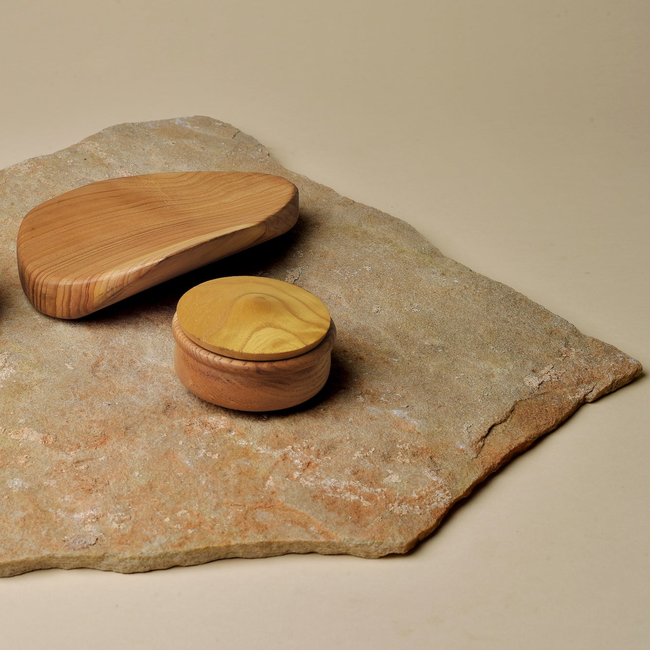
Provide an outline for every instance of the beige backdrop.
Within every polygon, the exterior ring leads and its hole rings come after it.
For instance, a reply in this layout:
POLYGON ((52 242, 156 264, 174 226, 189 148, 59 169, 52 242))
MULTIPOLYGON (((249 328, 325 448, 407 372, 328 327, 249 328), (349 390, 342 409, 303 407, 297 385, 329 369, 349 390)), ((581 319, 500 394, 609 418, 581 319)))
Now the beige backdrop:
MULTIPOLYGON (((650 89, 650 3, 639 0, 331 0, 219 1, 104 0, 0 1, 0 167, 56 150, 115 123, 201 114, 227 121, 258 138, 283 165, 411 222, 446 254, 515 288, 594 335, 650 364, 650 254, 650 89)), ((410 556, 373 561, 344 557, 292 556, 259 560, 225 560, 204 566, 128 576, 83 570, 42 572, 0 581, 0 645, 7 648, 254 648, 650 648, 649 381, 645 378, 586 408, 483 486, 410 556)))

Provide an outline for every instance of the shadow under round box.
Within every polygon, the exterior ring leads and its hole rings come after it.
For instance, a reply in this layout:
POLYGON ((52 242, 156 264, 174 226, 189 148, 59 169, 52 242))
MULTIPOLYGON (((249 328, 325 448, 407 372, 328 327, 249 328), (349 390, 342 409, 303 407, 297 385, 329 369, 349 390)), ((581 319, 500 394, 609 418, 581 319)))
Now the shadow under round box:
POLYGON ((245 411, 273 411, 295 406, 311 398, 323 388, 329 375, 336 330, 326 306, 313 294, 293 284, 263 277, 236 276, 216 279, 201 284, 188 291, 180 300, 171 326, 176 343, 174 360, 177 375, 186 388, 200 398, 223 407, 245 411))

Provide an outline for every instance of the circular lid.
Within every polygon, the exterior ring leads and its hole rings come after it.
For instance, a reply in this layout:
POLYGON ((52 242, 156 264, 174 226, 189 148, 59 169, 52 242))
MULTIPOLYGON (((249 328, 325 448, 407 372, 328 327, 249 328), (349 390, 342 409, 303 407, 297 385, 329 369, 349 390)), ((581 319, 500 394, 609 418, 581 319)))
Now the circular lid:
POLYGON ((190 339, 203 348, 234 359, 263 361, 286 359, 300 355, 314 348, 325 338, 330 326, 330 315, 322 301, 308 291, 287 282, 261 277, 236 276, 216 279, 198 285, 183 295, 178 304, 177 311, 178 322, 182 330, 190 339))

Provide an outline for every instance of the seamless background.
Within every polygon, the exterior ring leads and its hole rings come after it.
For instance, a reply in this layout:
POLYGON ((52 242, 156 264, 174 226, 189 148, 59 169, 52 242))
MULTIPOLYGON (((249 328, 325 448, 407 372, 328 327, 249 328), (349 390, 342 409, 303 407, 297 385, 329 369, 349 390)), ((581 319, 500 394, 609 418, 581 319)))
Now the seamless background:
MULTIPOLYGON (((449 256, 524 293, 591 334, 650 364, 650 215, 650 75, 650 3, 631 0, 441 0, 217 1, 116 0, 55 2, 0 0, 0 168, 60 149, 112 124, 202 114, 229 122, 260 140, 283 165, 409 222, 449 256)), ((205 566, 126 576, 84 570, 40 572, 0 581, 0 640, 10 648, 244 648, 646 648, 650 645, 649 384, 644 376, 630 386, 580 410, 572 419, 490 480, 409 556, 372 561, 346 557, 294 556, 256 560, 225 560, 205 566)))

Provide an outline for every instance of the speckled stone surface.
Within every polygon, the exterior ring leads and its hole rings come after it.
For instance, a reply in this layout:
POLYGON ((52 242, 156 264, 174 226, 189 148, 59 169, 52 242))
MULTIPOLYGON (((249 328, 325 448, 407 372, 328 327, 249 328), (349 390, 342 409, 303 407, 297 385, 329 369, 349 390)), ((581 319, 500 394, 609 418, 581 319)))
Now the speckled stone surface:
POLYGON ((407 224, 280 167, 257 141, 228 125, 204 116, 111 127, 61 152, 21 163, 0 172, 0 577, 48 567, 87 567, 128 572, 194 564, 232 556, 255 557, 293 552, 346 553, 366 557, 405 552, 439 525, 446 512, 477 483, 587 403, 631 381, 642 370, 639 363, 609 345, 581 334, 570 324, 511 289, 475 273, 443 255, 407 224), (35 312, 20 288, 15 259, 15 240, 22 217, 38 203, 89 182, 117 176, 181 170, 251 170, 283 175, 299 186, 302 211, 298 226, 285 236, 145 292, 80 321, 58 321, 35 312), (339 331, 330 380, 320 395, 301 407, 274 414, 241 414, 199 401, 182 386, 174 374, 171 322, 177 300, 187 289, 209 278, 237 274, 261 275, 292 281, 319 296, 328 306, 339 331))

